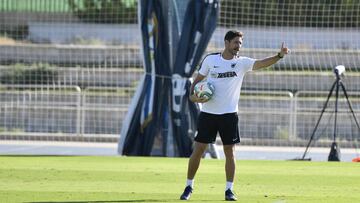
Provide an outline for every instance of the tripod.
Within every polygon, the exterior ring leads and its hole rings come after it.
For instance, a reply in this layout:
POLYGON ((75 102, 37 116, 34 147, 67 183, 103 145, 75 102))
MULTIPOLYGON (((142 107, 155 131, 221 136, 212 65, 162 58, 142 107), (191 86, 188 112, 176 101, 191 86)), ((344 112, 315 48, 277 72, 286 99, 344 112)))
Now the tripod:
POLYGON ((340 75, 337 69, 335 69, 336 80, 333 84, 331 88, 326 101, 324 105, 319 118, 316 124, 309 141, 307 145, 306 149, 302 157, 302 160, 305 160, 305 157, 312 142, 314 138, 315 133, 317 129, 323 115, 326 109, 331 96, 332 96, 333 91, 336 87, 335 113, 333 141, 331 145, 331 149, 328 157, 328 161, 340 161, 340 150, 336 142, 337 130, 337 122, 338 104, 339 88, 341 87, 345 96, 350 110, 358 128, 360 131, 360 126, 354 112, 345 87, 341 80, 340 75))

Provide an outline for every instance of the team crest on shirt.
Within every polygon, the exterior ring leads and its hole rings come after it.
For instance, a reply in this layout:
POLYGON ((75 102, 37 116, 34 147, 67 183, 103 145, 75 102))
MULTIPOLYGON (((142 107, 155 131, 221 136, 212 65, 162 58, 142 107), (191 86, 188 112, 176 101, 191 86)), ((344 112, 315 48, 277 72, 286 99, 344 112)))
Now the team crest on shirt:
POLYGON ((219 68, 221 66, 212 66, 215 68, 219 68))
POLYGON ((231 66, 231 68, 235 68, 236 64, 237 63, 232 63, 231 66))

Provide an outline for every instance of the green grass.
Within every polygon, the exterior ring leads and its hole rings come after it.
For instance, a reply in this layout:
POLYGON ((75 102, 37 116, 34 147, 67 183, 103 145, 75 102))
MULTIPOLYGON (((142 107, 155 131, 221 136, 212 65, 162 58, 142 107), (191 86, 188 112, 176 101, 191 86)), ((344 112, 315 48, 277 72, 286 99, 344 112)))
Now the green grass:
MULTIPOLYGON (((187 163, 187 159, 177 158, 112 157, 89 157, 37 156, 0 156, 0 202, 74 202, 78 203, 87 202, 180 202, 178 198, 185 184, 187 163)), ((274 161, 238 161, 235 190, 238 195, 240 202, 324 202, 360 202, 360 165, 356 163, 308 162, 274 161)), ((195 189, 191 202, 223 202, 223 195, 225 182, 224 167, 224 160, 214 160, 206 159, 202 162, 195 181, 195 189)))

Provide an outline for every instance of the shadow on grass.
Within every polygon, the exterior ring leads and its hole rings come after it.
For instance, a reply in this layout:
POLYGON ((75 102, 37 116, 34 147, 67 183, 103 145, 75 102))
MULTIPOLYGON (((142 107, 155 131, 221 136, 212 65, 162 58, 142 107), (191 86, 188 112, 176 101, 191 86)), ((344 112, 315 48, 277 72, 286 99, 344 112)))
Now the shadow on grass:
MULTIPOLYGON (((161 200, 151 199, 142 199, 140 200, 117 200, 99 201, 50 201, 32 202, 23 202, 26 203, 113 203, 130 202, 128 203, 135 202, 178 202, 182 200, 174 199, 170 199, 166 200, 162 199, 161 200)), ((218 200, 196 200, 197 202, 202 201, 207 202, 216 201, 220 201, 218 200)))
POLYGON ((146 200, 142 199, 143 200, 116 200, 100 201, 49 201, 33 202, 24 202, 27 203, 115 203, 120 202, 118 203, 125 202, 163 202, 164 200, 144 199, 146 200))

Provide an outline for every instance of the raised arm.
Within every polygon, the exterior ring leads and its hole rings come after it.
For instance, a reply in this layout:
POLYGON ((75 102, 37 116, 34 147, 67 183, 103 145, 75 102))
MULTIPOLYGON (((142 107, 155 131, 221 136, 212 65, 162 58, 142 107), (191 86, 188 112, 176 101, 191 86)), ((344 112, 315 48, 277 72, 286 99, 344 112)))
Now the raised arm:
POLYGON ((256 60, 255 64, 254 62, 253 70, 257 70, 268 67, 274 64, 281 59, 287 54, 291 51, 285 46, 284 45, 284 41, 281 46, 280 52, 277 53, 279 54, 270 57, 259 60, 256 60))

